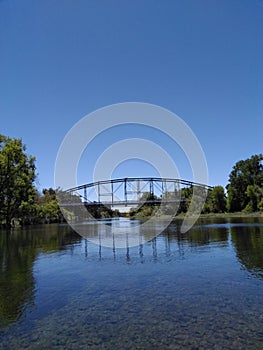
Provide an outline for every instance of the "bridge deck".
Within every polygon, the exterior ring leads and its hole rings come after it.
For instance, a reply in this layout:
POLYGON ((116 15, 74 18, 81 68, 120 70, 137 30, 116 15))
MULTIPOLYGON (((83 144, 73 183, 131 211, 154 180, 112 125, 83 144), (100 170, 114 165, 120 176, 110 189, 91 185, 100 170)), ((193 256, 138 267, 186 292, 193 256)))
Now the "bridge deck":
POLYGON ((110 202, 112 201, 96 202, 76 202, 60 204, 60 205, 64 207, 77 206, 124 206, 122 205, 127 206, 139 205, 139 204, 143 205, 152 204, 156 205, 161 204, 178 203, 182 202, 186 202, 190 201, 185 199, 181 200, 180 199, 174 200, 165 200, 158 199, 154 200, 140 201, 132 200, 122 201, 118 201, 110 202))

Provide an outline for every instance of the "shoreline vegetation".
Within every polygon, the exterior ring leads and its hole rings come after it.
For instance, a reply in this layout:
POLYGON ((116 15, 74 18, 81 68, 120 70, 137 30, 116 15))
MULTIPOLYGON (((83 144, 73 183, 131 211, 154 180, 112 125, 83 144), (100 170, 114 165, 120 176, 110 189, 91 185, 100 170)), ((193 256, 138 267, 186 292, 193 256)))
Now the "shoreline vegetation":
MULTIPOLYGON (((261 211, 259 212, 253 212, 249 213, 239 212, 227 213, 229 212, 223 213, 215 213, 199 214, 198 219, 220 218, 263 218, 263 212, 261 211)), ((157 220, 169 220, 171 216, 167 215, 159 215, 161 216, 157 216, 152 220, 156 219, 157 220)), ((184 219, 186 217, 186 213, 180 213, 172 218, 172 220, 180 219, 184 219)), ((134 217, 131 219, 138 220, 145 220, 149 219, 150 216, 137 216, 139 217, 134 217)))
MULTIPOLYGON (((92 208, 92 216, 96 219, 110 218, 120 216, 127 216, 132 219, 146 219, 153 216, 159 207, 158 218, 173 217, 180 219, 184 217, 188 211, 190 203, 192 211, 199 212, 200 203, 202 203, 202 210, 200 218, 211 217, 263 217, 263 154, 257 154, 248 159, 239 161, 234 165, 229 177, 229 184, 225 187, 218 185, 204 193, 202 188, 184 187, 172 193, 165 193, 160 199, 151 193, 143 193, 138 206, 130 210, 128 214, 124 215, 116 210, 112 210, 102 205, 92 208), (179 208, 175 216, 173 205, 168 202, 176 198, 180 200, 179 208), (167 203, 161 206, 150 204, 156 199, 167 200, 167 203)), ((41 193, 36 185, 36 174, 35 157, 26 154, 26 148, 21 139, 11 138, 0 134, 0 227, 6 227, 23 226, 37 224, 60 223, 65 222, 65 216, 70 218, 74 221, 81 218, 86 220, 85 213, 78 217, 74 216, 74 210, 69 208, 62 213, 58 203, 57 197, 63 195, 67 201, 68 194, 60 189, 43 189, 41 193)), ((80 197, 75 196, 76 203, 81 203, 80 197)))
POLYGON ((243 218, 248 218, 252 217, 259 218, 263 217, 263 213, 261 210, 260 212, 256 212, 246 213, 242 212, 226 213, 216 213, 202 214, 201 213, 200 218, 214 218, 212 217, 219 218, 236 218, 234 217, 243 218))

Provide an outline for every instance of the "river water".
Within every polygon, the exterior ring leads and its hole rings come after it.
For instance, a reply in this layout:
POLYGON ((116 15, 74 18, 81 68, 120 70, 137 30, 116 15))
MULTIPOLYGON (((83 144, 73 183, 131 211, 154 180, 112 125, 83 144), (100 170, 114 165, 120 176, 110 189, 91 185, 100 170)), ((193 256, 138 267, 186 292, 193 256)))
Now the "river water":
MULTIPOLYGON (((151 241, 132 247, 127 246, 121 249, 100 246, 78 235, 68 225, 47 225, 16 229, 11 232, 0 231, 0 349, 111 349, 115 350, 134 349, 245 349, 263 349, 263 218, 234 218, 230 219, 201 219, 186 235, 179 234, 177 222, 172 223, 167 229, 151 241)), ((135 224, 126 219, 120 219, 118 226, 135 224)), ((95 229, 87 225, 87 230, 95 229)))

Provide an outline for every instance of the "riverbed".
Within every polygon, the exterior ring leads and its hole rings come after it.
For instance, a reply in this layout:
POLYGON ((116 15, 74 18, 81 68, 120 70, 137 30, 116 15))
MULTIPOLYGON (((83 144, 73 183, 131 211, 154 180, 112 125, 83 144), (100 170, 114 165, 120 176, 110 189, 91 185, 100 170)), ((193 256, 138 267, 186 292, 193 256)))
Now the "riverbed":
MULTIPOLYGON (((67 225, 46 225, 15 229, 10 232, 0 231, 0 349, 111 349, 115 350, 134 349, 254 349, 263 349, 263 219, 259 218, 201 219, 187 234, 181 234, 175 220, 158 236, 130 247, 128 242, 124 248, 117 248, 113 245, 105 247, 79 235, 67 225)), ((119 219, 118 226, 135 224, 127 219, 119 219)), ((86 229, 95 231, 90 222, 86 229)), ((102 225, 113 224, 109 221, 103 221, 102 225)))

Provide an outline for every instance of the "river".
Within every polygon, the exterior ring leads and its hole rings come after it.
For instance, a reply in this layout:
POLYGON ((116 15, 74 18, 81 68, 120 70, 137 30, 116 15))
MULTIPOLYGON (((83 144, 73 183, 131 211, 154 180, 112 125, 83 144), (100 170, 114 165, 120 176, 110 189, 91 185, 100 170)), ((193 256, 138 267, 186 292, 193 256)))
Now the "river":
MULTIPOLYGON (((175 349, 263 349, 263 218, 233 218, 229 219, 201 219, 187 234, 180 234, 176 220, 159 235, 150 241, 130 247, 128 240, 126 247, 119 249, 114 246, 104 247, 80 236, 67 225, 46 225, 15 229, 10 232, 0 230, 0 349, 111 349, 115 350, 152 349, 156 350, 175 349)), ((118 226, 135 224, 127 219, 119 219, 118 226)), ((100 228, 100 223, 87 225, 87 231, 100 228)))

